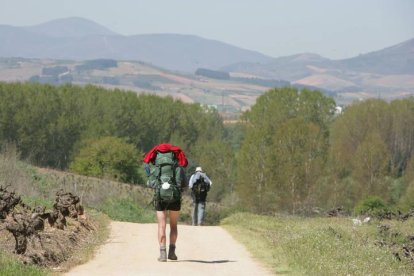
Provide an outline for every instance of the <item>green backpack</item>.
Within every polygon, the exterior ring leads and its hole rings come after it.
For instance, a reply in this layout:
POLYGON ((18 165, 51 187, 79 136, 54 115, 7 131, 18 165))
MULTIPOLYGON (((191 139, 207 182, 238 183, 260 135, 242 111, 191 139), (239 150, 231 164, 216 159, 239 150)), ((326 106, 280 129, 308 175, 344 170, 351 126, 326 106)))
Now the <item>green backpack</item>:
POLYGON ((155 166, 152 167, 150 177, 150 182, 154 183, 155 189, 155 200, 159 202, 168 203, 173 203, 181 200, 181 191, 178 184, 181 183, 181 172, 182 168, 178 164, 177 160, 173 152, 158 152, 154 164, 155 166))

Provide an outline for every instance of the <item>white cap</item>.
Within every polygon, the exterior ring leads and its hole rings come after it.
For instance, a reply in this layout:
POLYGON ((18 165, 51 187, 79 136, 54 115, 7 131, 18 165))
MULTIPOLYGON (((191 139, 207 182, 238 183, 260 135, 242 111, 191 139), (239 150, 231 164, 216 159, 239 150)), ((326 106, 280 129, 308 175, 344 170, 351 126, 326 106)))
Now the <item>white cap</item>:
POLYGON ((196 167, 195 171, 198 172, 202 172, 202 168, 200 167, 196 167))

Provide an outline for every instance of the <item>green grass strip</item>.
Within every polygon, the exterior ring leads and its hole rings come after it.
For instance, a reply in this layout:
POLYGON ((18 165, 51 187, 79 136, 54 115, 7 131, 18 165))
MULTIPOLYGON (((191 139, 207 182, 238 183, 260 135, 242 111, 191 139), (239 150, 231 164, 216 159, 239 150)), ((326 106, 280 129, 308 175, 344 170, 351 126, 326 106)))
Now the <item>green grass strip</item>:
POLYGON ((23 264, 17 260, 15 260, 7 255, 6 253, 0 251, 0 275, 5 276, 40 276, 47 275, 47 271, 41 268, 31 265, 27 265, 23 264))
MULTIPOLYGON (((276 274, 299 275, 414 275, 414 270, 407 260, 398 261, 389 247, 376 245, 379 240, 384 239, 378 232, 378 222, 355 227, 349 218, 305 218, 286 216, 271 217, 255 215, 247 213, 238 213, 223 220, 221 225, 227 230, 238 240, 243 243, 255 258, 267 266, 276 274)), ((404 233, 409 229, 413 229, 414 221, 403 223, 393 223, 393 231, 404 233)), ((401 245, 405 241, 401 239, 401 245)), ((394 243, 399 241, 393 239, 394 243)))

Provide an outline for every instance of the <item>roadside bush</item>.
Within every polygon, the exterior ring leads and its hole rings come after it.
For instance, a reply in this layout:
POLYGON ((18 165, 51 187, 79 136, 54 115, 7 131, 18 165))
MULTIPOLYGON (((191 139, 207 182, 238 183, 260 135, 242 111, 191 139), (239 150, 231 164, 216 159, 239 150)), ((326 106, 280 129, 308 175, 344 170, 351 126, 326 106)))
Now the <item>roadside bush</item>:
POLYGON ((137 149, 133 145, 125 143, 122 139, 115 137, 105 137, 100 139, 87 141, 74 160, 70 165, 70 170, 83 175, 99 177, 124 182, 137 184, 143 182, 142 178, 139 172, 140 168, 140 164, 136 161, 138 157, 142 155, 138 153, 137 149))
POLYGON ((356 205, 354 209, 354 213, 357 215, 367 215, 376 217, 381 216, 386 213, 389 212, 389 206, 379 197, 375 196, 371 196, 362 200, 356 205))

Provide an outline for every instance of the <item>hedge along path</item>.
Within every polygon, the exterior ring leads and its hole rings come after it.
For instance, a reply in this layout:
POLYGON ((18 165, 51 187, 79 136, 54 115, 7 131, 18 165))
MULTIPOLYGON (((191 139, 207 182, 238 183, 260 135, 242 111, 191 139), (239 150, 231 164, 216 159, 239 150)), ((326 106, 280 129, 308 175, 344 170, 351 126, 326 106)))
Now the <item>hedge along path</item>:
MULTIPOLYGON (((111 232, 109 240, 99 249, 94 258, 89 262, 74 268, 64 275, 175 275, 255 275, 273 275, 253 259, 244 247, 236 241, 222 228, 218 226, 200 226, 178 225, 178 236, 176 253, 179 261, 158 262, 159 250, 157 239, 157 224, 142 224, 112 221, 110 226, 111 232)), ((167 245, 169 228, 167 225, 167 245)))

